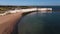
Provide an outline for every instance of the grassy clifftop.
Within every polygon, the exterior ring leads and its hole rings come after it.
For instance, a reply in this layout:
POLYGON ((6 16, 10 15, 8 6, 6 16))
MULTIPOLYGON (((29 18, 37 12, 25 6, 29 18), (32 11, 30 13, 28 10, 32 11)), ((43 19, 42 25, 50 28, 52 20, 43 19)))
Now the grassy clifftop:
POLYGON ((8 10, 15 10, 16 8, 21 9, 32 8, 34 6, 0 6, 0 13, 3 13, 8 10))

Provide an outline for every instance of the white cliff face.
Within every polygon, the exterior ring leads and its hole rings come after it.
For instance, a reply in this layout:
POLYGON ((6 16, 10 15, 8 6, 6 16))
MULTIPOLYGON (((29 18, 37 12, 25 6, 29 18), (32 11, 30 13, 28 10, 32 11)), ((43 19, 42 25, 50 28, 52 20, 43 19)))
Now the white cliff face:
POLYGON ((20 11, 25 12, 34 11, 38 10, 35 8, 32 8, 28 9, 21 9, 17 10, 19 9, 15 10, 17 9, 8 11, 9 13, 13 13, 22 12, 20 11))
POLYGON ((52 10, 52 8, 40 8, 37 10, 43 11, 52 10))
POLYGON ((0 15, 2 16, 7 14, 8 13, 13 13, 22 12, 20 11, 25 12, 34 11, 38 10, 35 8, 32 8, 28 9, 19 9, 18 11, 18 9, 6 11, 5 13, 1 14, 0 15))
MULTIPOLYGON (((26 12, 37 11, 37 8, 31 8, 27 9, 18 9, 6 11, 5 13, 1 14, 0 15, 2 16, 7 14, 8 13, 12 13, 10 14, 20 12, 26 12)), ((52 10, 52 8, 38 8, 38 11, 41 11, 41 13, 46 13, 47 10, 52 10)))

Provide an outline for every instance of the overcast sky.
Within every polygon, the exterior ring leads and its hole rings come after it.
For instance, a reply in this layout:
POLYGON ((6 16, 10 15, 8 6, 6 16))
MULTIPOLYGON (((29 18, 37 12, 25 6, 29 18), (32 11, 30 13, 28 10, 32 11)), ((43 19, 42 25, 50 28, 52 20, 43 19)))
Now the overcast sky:
POLYGON ((27 6, 28 5, 60 5, 60 0, 0 0, 0 5, 19 5, 17 6, 23 5, 27 6))

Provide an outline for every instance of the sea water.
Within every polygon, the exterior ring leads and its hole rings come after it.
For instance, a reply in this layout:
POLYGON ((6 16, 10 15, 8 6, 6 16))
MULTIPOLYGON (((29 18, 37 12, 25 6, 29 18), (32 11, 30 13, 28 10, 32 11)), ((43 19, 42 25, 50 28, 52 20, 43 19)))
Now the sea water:
POLYGON ((40 13, 35 12, 28 14, 23 17, 20 22, 18 26, 18 30, 19 34, 60 34, 60 12, 56 12, 48 13, 40 13))

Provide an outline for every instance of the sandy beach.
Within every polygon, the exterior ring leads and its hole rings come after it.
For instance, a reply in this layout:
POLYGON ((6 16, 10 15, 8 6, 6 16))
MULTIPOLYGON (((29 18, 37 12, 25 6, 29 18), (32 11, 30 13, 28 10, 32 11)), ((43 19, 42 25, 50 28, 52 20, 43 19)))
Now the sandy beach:
POLYGON ((15 26, 16 22, 18 21, 20 17, 23 16, 21 15, 22 13, 21 12, 20 13, 15 13, 15 14, 9 14, 10 15, 2 16, 0 17, 0 34, 2 34, 2 33, 9 33, 12 32, 14 26, 15 26), (7 29, 7 30, 6 29, 7 29), (6 30, 6 31, 5 30, 6 30), (5 31, 5 32, 4 32, 5 31))

